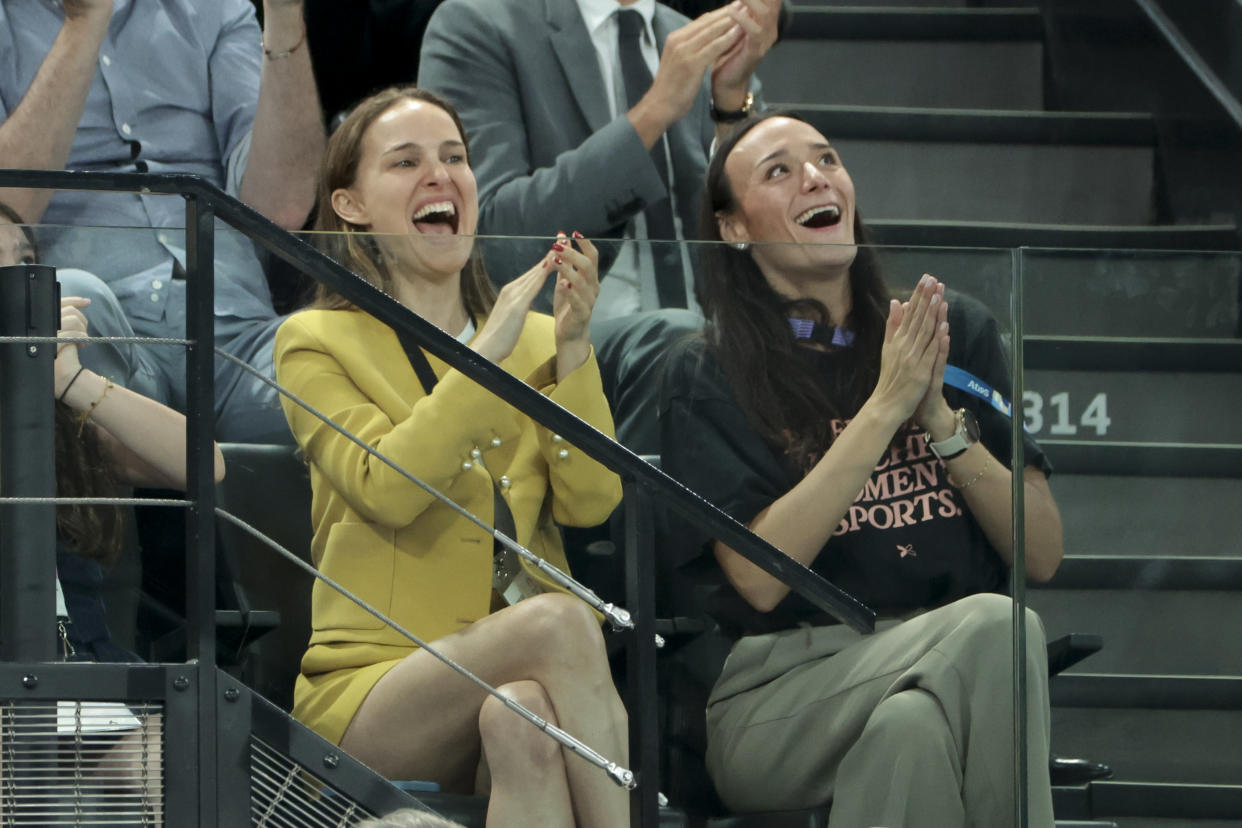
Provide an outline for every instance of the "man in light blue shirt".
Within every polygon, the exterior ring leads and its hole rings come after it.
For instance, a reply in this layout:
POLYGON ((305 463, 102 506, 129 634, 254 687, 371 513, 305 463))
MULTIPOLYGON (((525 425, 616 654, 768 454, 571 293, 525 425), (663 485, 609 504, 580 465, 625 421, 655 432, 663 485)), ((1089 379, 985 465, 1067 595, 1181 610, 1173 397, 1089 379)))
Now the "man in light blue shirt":
MULTIPOLYGON (((301 227, 311 207, 324 137, 302 18, 302 0, 264 0, 265 31, 260 32, 251 0, 0 0, 0 167, 199 174, 290 230, 301 227)), ((141 336, 185 338, 185 265, 184 202, 181 198, 130 193, 57 192, 0 189, 0 195, 29 222, 56 226, 44 231, 45 261, 58 267, 83 268, 100 278, 71 274, 62 284, 63 294, 115 295, 127 318, 117 319, 102 312, 110 303, 101 300, 86 312, 96 334, 126 336, 128 327, 141 336)), ((279 324, 261 265, 247 239, 217 227, 215 311, 217 346, 272 375, 272 337, 279 324)), ((217 437, 224 440, 290 440, 275 392, 231 363, 216 360, 217 437)), ((184 349, 165 345, 128 349, 97 345, 83 349, 84 362, 96 362, 108 375, 184 411, 184 349)))

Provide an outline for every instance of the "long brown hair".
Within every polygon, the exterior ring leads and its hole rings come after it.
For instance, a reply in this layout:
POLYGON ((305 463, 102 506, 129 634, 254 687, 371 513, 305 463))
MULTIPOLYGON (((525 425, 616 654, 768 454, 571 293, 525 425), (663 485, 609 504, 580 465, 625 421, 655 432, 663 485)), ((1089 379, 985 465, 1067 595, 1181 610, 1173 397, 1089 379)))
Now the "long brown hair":
MULTIPOLYGON (((372 124, 393 105, 404 100, 422 101, 441 108, 452 118, 462 138, 468 164, 470 155, 468 138, 460 118, 451 104, 433 93, 413 85, 390 86, 358 103, 332 134, 328 144, 317 191, 317 215, 313 230, 324 232, 316 237, 316 243, 324 253, 389 295, 394 292, 388 263, 373 236, 363 227, 344 220, 333 210, 331 200, 334 191, 352 186, 356 180, 365 134, 372 124)), ((497 295, 476 246, 462 272, 461 285, 462 298, 468 312, 475 318, 489 314, 497 295)), ((320 283, 315 289, 312 307, 330 309, 353 308, 352 303, 320 283)))
POLYGON ((744 119, 720 144, 708 168, 700 211, 700 238, 717 243, 700 245, 701 268, 696 291, 706 319, 704 335, 744 414, 766 442, 804 472, 832 441, 831 418, 847 419, 855 415, 877 382, 890 292, 883 281, 874 251, 867 246, 870 237, 857 211, 854 217, 854 238, 859 247, 849 271, 852 306, 847 320, 832 320, 827 308, 816 299, 784 297, 767 281, 750 252, 723 243, 716 215, 734 212, 739 206, 724 167, 726 160, 741 138, 763 121, 773 117, 800 118, 787 112, 771 112, 744 119), (825 388, 823 377, 794 336, 788 320, 792 315, 847 327, 854 335, 854 345, 835 354, 841 365, 841 383, 832 390, 825 388))
MULTIPOLYGON (((83 429, 74 410, 58 400, 54 405, 55 471, 58 497, 73 498, 112 496, 116 494, 117 482, 104 455, 102 444, 94 427, 89 424, 83 429)), ((123 540, 123 512, 117 507, 76 504, 61 504, 56 507, 57 536, 66 541, 73 550, 84 557, 110 563, 119 555, 123 540)), ((6 203, 0 201, 0 214, 23 232, 37 261, 38 249, 36 236, 17 211, 6 203)))

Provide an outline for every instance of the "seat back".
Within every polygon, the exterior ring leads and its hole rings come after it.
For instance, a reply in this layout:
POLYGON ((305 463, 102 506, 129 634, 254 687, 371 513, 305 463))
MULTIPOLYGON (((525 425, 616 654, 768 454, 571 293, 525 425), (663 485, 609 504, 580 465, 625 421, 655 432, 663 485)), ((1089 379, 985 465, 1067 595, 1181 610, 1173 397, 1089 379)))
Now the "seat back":
MULTIPOLYGON (((280 625, 250 646, 242 677, 262 695, 287 710, 291 707, 293 686, 310 634, 310 596, 313 577, 258 539, 226 520, 216 521, 220 546, 253 606, 279 611, 280 625)), ((249 444, 221 444, 227 467, 226 477, 217 487, 218 507, 249 524, 307 562, 310 558, 311 522, 310 514, 311 492, 308 469, 294 446, 249 444)))

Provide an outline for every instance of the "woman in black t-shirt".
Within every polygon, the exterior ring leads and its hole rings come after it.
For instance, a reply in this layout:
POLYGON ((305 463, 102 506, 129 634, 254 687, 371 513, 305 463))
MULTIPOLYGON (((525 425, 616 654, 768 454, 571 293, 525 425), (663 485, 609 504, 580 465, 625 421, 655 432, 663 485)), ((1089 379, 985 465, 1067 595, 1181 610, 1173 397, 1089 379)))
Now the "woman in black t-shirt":
MULTIPOLYGON (((737 639, 708 705, 708 766, 723 802, 737 811, 783 810, 832 803, 830 826, 1004 825, 1014 817, 1011 600, 999 594, 1012 561, 1009 420, 981 398, 943 385, 949 363, 1002 390, 1010 381, 995 324, 982 307, 926 274, 906 302, 889 298, 858 219, 853 184, 833 146, 813 127, 795 118, 772 114, 743 122, 719 148, 709 168, 703 212, 703 237, 729 243, 705 246, 699 291, 707 329, 670 358, 660 409, 664 468, 776 546, 878 609, 877 633, 864 637, 836 623, 713 537, 684 537, 681 548, 711 562, 718 584, 709 609, 737 639)), ((1053 824, 1047 768, 1048 708, 1042 626, 1028 610, 1028 779, 1030 825, 1053 824)), ((1039 581, 1050 578, 1062 557, 1060 518, 1047 483, 1048 466, 1037 445, 1026 441, 1026 575, 1039 581)))

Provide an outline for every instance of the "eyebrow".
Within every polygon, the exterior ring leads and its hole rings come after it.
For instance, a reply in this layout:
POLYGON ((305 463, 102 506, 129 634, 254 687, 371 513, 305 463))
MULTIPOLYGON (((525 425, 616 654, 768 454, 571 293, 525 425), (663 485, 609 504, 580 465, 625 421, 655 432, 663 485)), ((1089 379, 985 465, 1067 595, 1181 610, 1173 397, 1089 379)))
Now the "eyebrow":
MULTIPOLYGON (((414 142, 407 141, 389 148, 382 153, 385 155, 412 149, 417 151, 421 151, 421 147, 414 142)), ((449 139, 441 142, 440 148, 449 147, 465 147, 464 142, 456 139, 449 139)))
MULTIPOLYGON (((790 154, 786 148, 780 148, 770 153, 758 161, 756 166, 761 166, 772 160, 781 156, 790 154)), ((813 149, 832 149, 831 143, 826 142, 815 142, 808 145, 813 149)))

